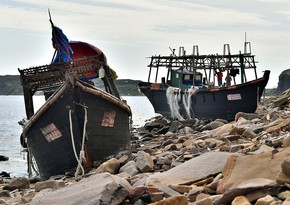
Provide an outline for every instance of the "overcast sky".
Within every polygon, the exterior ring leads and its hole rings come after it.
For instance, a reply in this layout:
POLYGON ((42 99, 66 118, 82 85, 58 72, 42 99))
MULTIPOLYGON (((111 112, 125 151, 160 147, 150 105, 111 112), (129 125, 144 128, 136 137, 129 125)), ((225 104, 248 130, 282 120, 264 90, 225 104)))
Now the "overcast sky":
POLYGON ((242 51, 246 32, 247 40, 252 44, 252 52, 256 57, 259 77, 265 69, 271 70, 271 76, 267 88, 277 87, 279 74, 284 70, 290 68, 290 0, 284 0, 51 0, 47 1, 31 0, 0 0, 0 35, 1 39, 0 54, 0 75, 13 74, 19 74, 17 68, 21 69, 50 63, 54 50, 51 44, 51 29, 47 10, 50 9, 53 21, 56 26, 60 27, 70 40, 80 40, 94 45, 102 50, 106 54, 109 64, 117 73, 120 79, 147 80, 149 59, 145 58, 155 54, 170 55, 170 47, 176 49, 180 46, 184 46, 188 54, 192 52, 192 45, 199 45, 199 54, 223 54, 223 44, 230 44, 230 50, 232 54, 242 51))

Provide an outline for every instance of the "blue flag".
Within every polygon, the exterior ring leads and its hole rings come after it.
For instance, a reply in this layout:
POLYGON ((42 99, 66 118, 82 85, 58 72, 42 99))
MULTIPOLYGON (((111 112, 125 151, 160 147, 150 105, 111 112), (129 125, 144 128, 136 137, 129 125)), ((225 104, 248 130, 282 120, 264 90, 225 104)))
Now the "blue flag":
POLYGON ((60 28, 53 26, 52 27, 52 40, 53 46, 57 51, 57 55, 54 60, 53 63, 64 62, 72 61, 73 51, 69 43, 69 41, 65 34, 64 34, 60 28))

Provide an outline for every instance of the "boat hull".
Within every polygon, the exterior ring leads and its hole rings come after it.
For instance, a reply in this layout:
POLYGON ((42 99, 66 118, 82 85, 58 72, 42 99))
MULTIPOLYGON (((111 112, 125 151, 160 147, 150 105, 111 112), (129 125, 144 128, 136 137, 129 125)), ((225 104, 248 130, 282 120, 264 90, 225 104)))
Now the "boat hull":
POLYGON ((158 113, 170 119, 177 119, 181 120, 189 118, 210 119, 219 119, 234 120, 236 113, 240 112, 253 113, 257 109, 257 104, 261 97, 269 78, 270 71, 265 71, 264 76, 260 79, 237 85, 228 87, 211 89, 199 89, 194 92, 188 91, 185 92, 175 88, 173 88, 165 84, 161 84, 142 82, 139 83, 139 89, 150 101, 156 113, 158 113))
POLYGON ((65 174, 65 172, 74 171, 77 167, 83 140, 84 140, 84 149, 86 161, 83 164, 87 171, 93 167, 112 157, 119 157, 123 155, 131 156, 129 120, 131 111, 124 106, 117 105, 125 103, 116 98, 110 99, 110 95, 104 93, 97 89, 82 84, 82 86, 69 86, 63 87, 56 91, 30 120, 29 126, 24 131, 30 153, 34 157, 41 177, 46 179, 53 175, 65 174))

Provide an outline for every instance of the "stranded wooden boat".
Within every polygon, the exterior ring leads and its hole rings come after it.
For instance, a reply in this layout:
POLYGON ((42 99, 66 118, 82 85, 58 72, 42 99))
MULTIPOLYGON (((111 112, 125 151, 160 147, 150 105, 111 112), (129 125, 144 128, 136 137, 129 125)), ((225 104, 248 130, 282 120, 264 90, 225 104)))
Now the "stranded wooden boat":
POLYGON ((73 171, 76 175, 82 172, 82 174, 106 160, 112 157, 120 157, 123 155, 131 156, 130 133, 130 125, 131 111, 129 106, 120 97, 113 80, 114 76, 114 72, 107 64, 105 55, 97 48, 89 44, 81 42, 70 42, 70 46, 73 50, 73 55, 71 60, 65 62, 56 60, 61 54, 55 56, 52 64, 20 70, 19 70, 23 87, 26 111, 28 121, 25 123, 21 139, 22 145, 28 149, 29 157, 29 168, 33 167, 32 161, 36 162, 37 167, 35 170, 39 173, 41 177, 46 179, 51 176, 73 171), (37 91, 42 91, 46 94, 47 100, 41 108, 35 113, 33 109, 33 94, 37 91), (100 89, 95 87, 91 81, 86 81, 92 77, 100 77, 104 84, 105 90, 100 89))
POLYGON ((255 112, 256 108, 269 79, 270 71, 266 70, 261 78, 257 78, 256 66, 254 57, 251 53, 246 51, 251 49, 249 42, 245 42, 245 51, 242 53, 231 55, 229 51, 229 44, 225 45, 223 55, 216 54, 214 55, 199 55, 197 46, 193 46, 193 54, 186 55, 183 46, 179 50, 179 55, 177 56, 174 50, 172 54, 168 56, 152 56, 150 65, 148 67, 150 68, 148 82, 139 82, 139 90, 148 98, 156 112, 168 118, 181 120, 193 118, 206 119, 218 119, 234 120, 236 113, 241 112, 251 113, 255 112), (225 74, 234 81, 234 85, 227 85, 215 86, 215 77, 219 72, 225 74), (157 82, 159 70, 162 67, 167 69, 167 75, 161 78, 161 82, 157 82), (246 71, 249 71, 250 69, 254 70, 255 79, 247 82, 246 71), (155 82, 150 82, 152 68, 156 68, 155 82), (236 76, 241 74, 241 82, 236 84, 236 76))

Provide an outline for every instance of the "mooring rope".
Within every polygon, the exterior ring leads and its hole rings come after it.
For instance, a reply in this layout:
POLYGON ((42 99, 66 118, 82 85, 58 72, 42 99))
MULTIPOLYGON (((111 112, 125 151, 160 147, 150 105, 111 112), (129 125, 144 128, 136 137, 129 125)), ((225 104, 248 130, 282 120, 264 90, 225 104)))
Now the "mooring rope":
MULTIPOLYGON (((82 145, 79 157, 81 163, 82 162, 86 162, 85 154, 84 149, 85 140, 86 134, 86 130, 87 120, 88 122, 87 117, 87 107, 81 104, 77 104, 83 107, 84 108, 85 116, 84 114, 84 119, 83 132, 82 145)), ((76 175, 78 173, 80 168, 82 169, 82 176, 84 173, 84 171, 82 167, 78 166, 76 171, 76 175)))
POLYGON ((82 139, 82 143, 80 152, 79 157, 77 155, 74 141, 73 128, 72 117, 71 110, 69 110, 69 116, 70 126, 70 130, 72 142, 73 149, 75 157, 78 163, 78 165, 75 174, 75 176, 76 178, 81 168, 82 175, 86 174, 85 173, 84 169, 81 163, 86 161, 84 149, 85 139, 86 134, 87 116, 87 107, 83 105, 79 104, 77 105, 81 105, 84 109, 85 113, 84 117, 83 134, 82 139))
MULTIPOLYGON (((72 145, 75 157, 78 163, 78 167, 81 167, 82 171, 82 175, 84 174, 84 170, 82 166, 81 162, 78 157, 76 151, 74 140, 72 121, 72 110, 69 110, 69 115, 70 127, 70 131, 72 143, 72 145)), ((77 174, 77 170, 75 173, 75 177, 76 177, 78 173, 77 174)))

